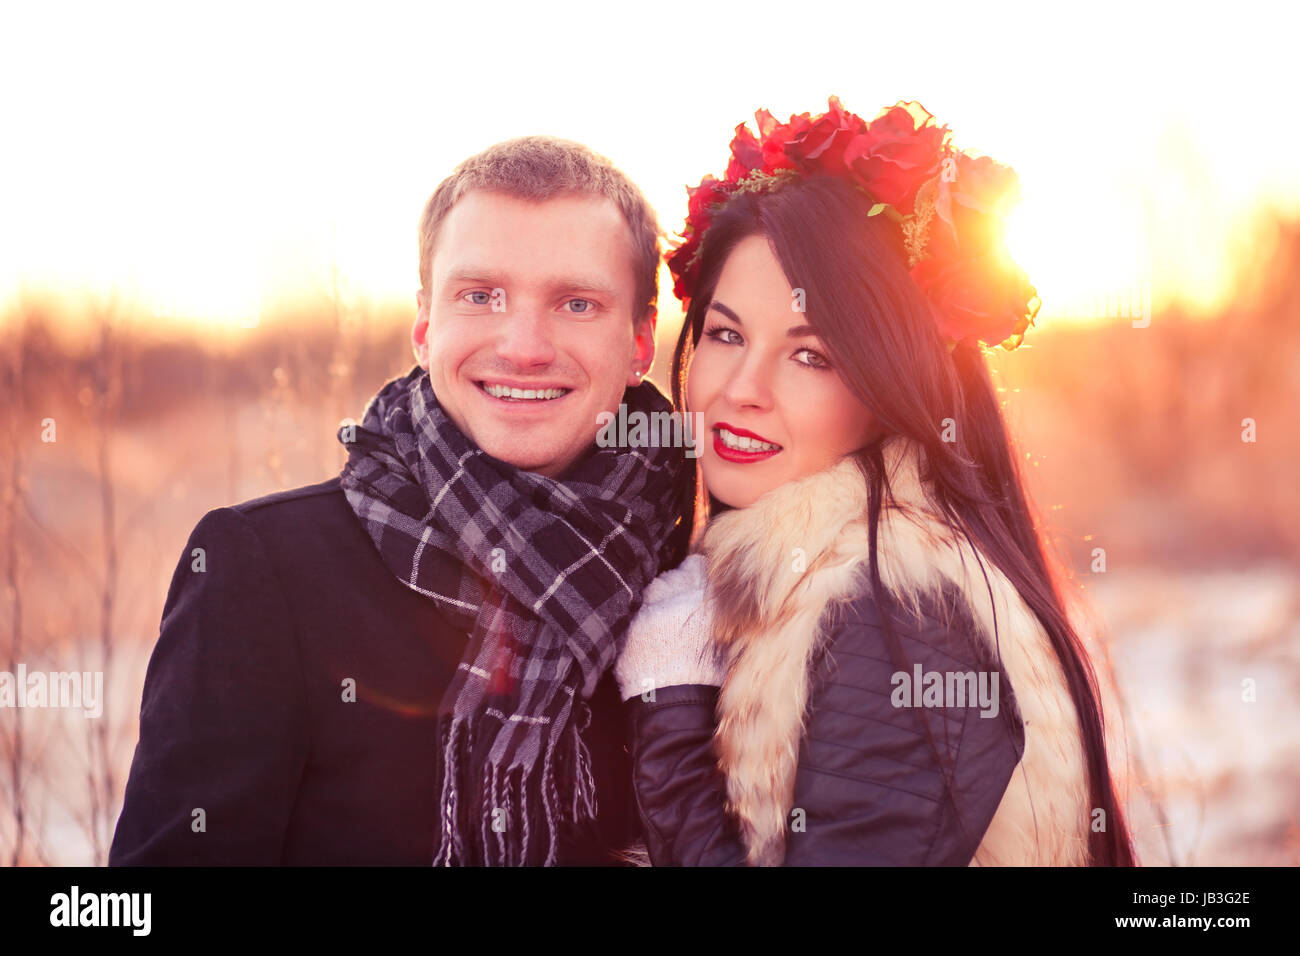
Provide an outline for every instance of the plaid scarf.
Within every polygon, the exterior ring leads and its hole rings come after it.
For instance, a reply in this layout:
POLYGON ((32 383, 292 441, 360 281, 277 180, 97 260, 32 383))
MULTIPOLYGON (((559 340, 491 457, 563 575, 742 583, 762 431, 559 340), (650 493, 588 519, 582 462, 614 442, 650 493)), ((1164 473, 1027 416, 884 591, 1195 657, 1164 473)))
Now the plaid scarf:
MULTIPOLYGON (((436 865, 554 865, 561 827, 594 821, 597 810, 590 759, 580 734, 592 717, 586 702, 612 663, 643 592, 678 546, 674 520, 686 470, 682 448, 592 448, 560 481, 518 469, 483 452, 457 428, 438 403, 427 372, 418 366, 384 386, 370 401, 358 426, 342 426, 338 435, 350 452, 340 480, 348 501, 375 543, 386 565, 404 585, 429 598, 470 635, 470 644, 439 710, 440 784, 436 865)), ((629 411, 669 412, 672 406, 648 381, 624 392, 629 411)))

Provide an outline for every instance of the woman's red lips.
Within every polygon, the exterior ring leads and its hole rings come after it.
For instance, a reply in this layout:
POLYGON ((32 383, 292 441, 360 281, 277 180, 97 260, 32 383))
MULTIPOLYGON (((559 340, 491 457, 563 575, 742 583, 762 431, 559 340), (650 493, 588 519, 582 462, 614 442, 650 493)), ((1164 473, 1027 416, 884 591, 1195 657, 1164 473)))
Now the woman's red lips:
POLYGON ((722 460, 734 463, 752 463, 768 459, 782 451, 782 447, 750 431, 721 422, 716 424, 713 429, 714 433, 713 450, 722 460), (723 429, 736 436, 775 445, 774 449, 760 450, 748 450, 729 447, 724 443, 721 433, 723 429))

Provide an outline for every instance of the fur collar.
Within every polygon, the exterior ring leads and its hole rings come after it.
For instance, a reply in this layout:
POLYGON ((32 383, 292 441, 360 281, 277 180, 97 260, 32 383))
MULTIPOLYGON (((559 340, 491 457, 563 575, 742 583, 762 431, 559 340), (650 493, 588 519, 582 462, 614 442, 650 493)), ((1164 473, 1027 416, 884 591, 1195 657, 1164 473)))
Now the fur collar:
MULTIPOLYGON (((730 669, 719 699, 715 744, 727 784, 728 805, 740 821, 751 865, 781 864, 815 655, 824 636, 819 625, 827 607, 859 596, 868 554, 866 482, 855 459, 845 459, 827 470, 775 489, 747 508, 726 512, 711 521, 700 544, 709 564, 710 593, 715 603, 715 641, 726 655, 730 669)), ((884 455, 894 501, 883 506, 877 533, 882 583, 902 603, 916 610, 920 595, 955 583, 983 637, 1000 657, 1025 725, 1025 753, 971 865, 1065 865, 1086 863, 1088 829, 1086 766, 1074 708, 1060 665, 1043 628, 1007 578, 988 560, 979 561, 971 545, 939 517, 922 479, 920 446, 897 437, 885 446, 884 455)))

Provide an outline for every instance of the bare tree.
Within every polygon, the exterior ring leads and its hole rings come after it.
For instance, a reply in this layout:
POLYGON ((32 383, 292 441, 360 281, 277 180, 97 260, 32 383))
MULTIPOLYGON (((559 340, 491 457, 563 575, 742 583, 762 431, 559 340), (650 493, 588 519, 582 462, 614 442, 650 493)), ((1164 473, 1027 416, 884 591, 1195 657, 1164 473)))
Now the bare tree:
MULTIPOLYGON (((96 475, 99 491, 102 537, 101 545, 102 571, 99 611, 99 666, 107 677, 111 672, 115 640, 114 619, 119 580, 118 530, 116 520, 116 499, 113 479, 112 447, 116 415, 122 396, 122 351, 117 340, 116 311, 111 305, 101 314, 98 345, 94 368, 94 409, 96 436, 96 475)), ((110 711, 106 708, 99 718, 87 723, 90 758, 88 765, 88 793, 90 800, 90 825, 95 865, 106 865, 109 836, 113 822, 110 818, 116 789, 112 756, 110 711)))
MULTIPOLYGON (((26 323, 11 340, 11 347, 6 350, 4 374, 4 406, 8 412, 8 446, 12 455, 3 500, 5 547, 5 584, 10 606, 10 638, 8 644, 7 668, 10 673, 17 673, 23 645, 23 610, 20 583, 19 513, 22 494, 23 470, 21 429, 28 424, 24 388, 24 353, 26 345, 26 323)), ((10 864, 17 867, 22 861, 27 824, 24 813, 24 732, 22 708, 13 707, 13 726, 7 771, 13 818, 14 840, 10 864)))

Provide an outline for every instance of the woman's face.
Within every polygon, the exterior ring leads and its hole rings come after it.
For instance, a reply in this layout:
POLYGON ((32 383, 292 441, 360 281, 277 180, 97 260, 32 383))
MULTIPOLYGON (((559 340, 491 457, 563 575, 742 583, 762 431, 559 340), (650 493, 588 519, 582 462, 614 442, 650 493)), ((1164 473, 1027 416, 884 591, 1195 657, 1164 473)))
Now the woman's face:
POLYGON ((746 507, 767 491, 825 468, 869 443, 877 425, 872 415, 847 389, 799 306, 805 296, 796 296, 765 236, 752 236, 738 243, 722 269, 688 375, 687 402, 690 411, 703 413, 706 430, 699 459, 707 491, 731 507, 746 507))

